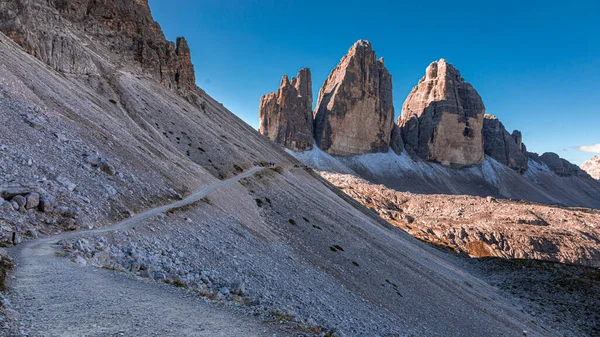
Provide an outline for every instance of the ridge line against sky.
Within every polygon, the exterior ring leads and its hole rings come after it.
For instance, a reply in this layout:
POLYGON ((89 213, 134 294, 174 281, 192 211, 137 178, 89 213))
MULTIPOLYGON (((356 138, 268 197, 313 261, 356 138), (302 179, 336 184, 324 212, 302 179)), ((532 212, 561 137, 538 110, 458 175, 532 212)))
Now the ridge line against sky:
POLYGON ((600 110, 595 103, 600 94, 600 23, 596 16, 600 11, 600 3, 593 1, 507 1, 500 3, 481 3, 477 1, 459 1, 449 6, 443 1, 401 3, 384 1, 375 6, 352 0, 342 2, 253 0, 192 1, 188 0, 149 0, 151 11, 170 41, 184 35, 191 49, 198 85, 253 127, 258 128, 258 109, 260 96, 277 90, 282 75, 294 76, 303 67, 311 68, 315 101, 322 83, 351 45, 359 39, 370 40, 378 57, 385 57, 386 66, 393 76, 395 116, 400 114, 403 102, 431 62, 443 58, 452 63, 480 94, 489 113, 498 117, 510 132, 514 129, 522 130, 524 142, 531 151, 541 153, 551 151, 579 165, 592 156, 589 152, 600 150, 595 144, 600 143, 600 110))

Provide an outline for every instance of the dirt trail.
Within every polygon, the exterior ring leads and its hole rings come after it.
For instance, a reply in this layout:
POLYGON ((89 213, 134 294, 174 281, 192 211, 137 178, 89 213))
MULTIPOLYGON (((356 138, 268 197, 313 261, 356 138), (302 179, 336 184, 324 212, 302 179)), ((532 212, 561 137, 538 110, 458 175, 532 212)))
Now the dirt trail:
POLYGON ((157 214, 193 203, 215 190, 230 185, 263 169, 257 167, 230 179, 213 184, 177 202, 151 209, 108 227, 87 231, 66 233, 29 242, 14 248, 11 253, 16 258, 17 267, 9 284, 9 295, 16 318, 16 323, 9 335, 46 336, 116 336, 120 335, 167 336, 254 336, 293 335, 284 327, 274 326, 238 312, 233 308, 207 303, 197 296, 182 289, 148 280, 139 279, 123 273, 78 265, 56 255, 56 242, 70 237, 128 229, 157 214))

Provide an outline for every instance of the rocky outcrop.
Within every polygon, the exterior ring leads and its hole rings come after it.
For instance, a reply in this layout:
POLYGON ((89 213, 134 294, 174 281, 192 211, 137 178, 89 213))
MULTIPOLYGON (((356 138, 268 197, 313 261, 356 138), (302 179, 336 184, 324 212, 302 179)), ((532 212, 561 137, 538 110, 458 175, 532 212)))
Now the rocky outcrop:
POLYGON ((559 176, 564 177, 578 176, 579 177, 589 177, 589 175, 578 166, 560 157, 556 153, 550 152, 546 152, 541 155, 531 152, 526 153, 530 159, 547 166, 550 170, 559 176))
POLYGON ((315 112, 315 140, 320 148, 332 155, 347 156, 377 152, 388 152, 393 123, 394 111, 392 96, 392 78, 385 66, 383 59, 376 59, 376 55, 368 41, 360 40, 354 44, 336 67, 329 75, 320 91, 315 112))
POLYGON ((260 121, 259 132, 267 137, 271 140, 295 151, 312 150, 313 142, 312 86, 311 75, 309 68, 305 68, 298 71, 298 76, 290 81, 286 75, 283 76, 278 91, 262 96, 260 102, 260 121))
POLYGON ((589 160, 585 161, 581 167, 586 172, 595 179, 600 180, 600 156, 596 155, 589 160))
POLYGON ((390 148, 397 154, 402 154, 402 153, 404 149, 404 143, 403 141, 400 127, 394 123, 393 127, 390 140, 390 148))
POLYGON ((534 259, 600 267, 600 232, 596 227, 600 222, 600 211, 586 208, 566 208, 504 199, 486 198, 464 195, 456 196, 444 194, 420 194, 401 192, 386 188, 382 185, 376 185, 350 175, 321 172, 323 177, 354 199, 368 208, 376 211, 384 219, 422 241, 450 248, 456 252, 465 253, 472 257, 496 257, 512 259, 534 259))
MULTIPOLYGON (((0 3, 0 30, 28 52, 60 72, 82 75, 98 75, 98 68, 119 62, 134 62, 146 73, 150 75, 166 87, 173 89, 187 97, 196 89, 194 69, 190 57, 190 50, 184 38, 178 38, 175 43, 166 40, 159 24, 153 20, 147 0, 126 1, 122 0, 51 0, 43 3, 19 0, 8 0, 0 3), (90 53, 86 46, 90 39, 98 41, 122 60, 110 60, 101 58, 95 53, 90 53)), ((99 50, 97 54, 106 54, 99 50)))
POLYGON ((405 144, 409 148, 419 157, 425 160, 435 161, 447 166, 467 166, 481 163, 484 159, 482 132, 483 120, 485 109, 482 99, 474 88, 461 77, 459 71, 445 60, 441 59, 430 64, 425 75, 413 89, 403 105, 402 114, 397 123, 402 129, 402 134, 405 144))
POLYGON ((528 159, 526 155, 523 151, 524 147, 521 134, 518 130, 513 131, 512 135, 508 133, 502 123, 494 116, 486 114, 483 121, 483 127, 482 131, 484 144, 484 150, 485 154, 493 158, 499 162, 523 174, 528 169, 528 159))

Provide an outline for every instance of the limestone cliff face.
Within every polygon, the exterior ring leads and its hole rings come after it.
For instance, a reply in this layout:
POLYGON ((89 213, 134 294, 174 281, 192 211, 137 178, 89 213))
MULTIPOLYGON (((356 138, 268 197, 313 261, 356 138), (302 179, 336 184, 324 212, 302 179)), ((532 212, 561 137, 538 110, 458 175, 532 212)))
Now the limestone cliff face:
POLYGON ((448 166, 467 166, 481 163, 484 159, 482 131, 485 108, 481 98, 475 89, 461 77, 459 72, 449 63, 442 59, 431 64, 426 70, 426 74, 412 90, 403 106, 402 113, 398 123, 402 130, 402 135, 406 146, 410 148, 417 156, 425 160, 435 161, 448 166))
POLYGON ((486 114, 483 121, 483 130, 484 148, 485 154, 493 158, 499 162, 523 174, 528 169, 528 159, 524 150, 521 133, 517 130, 513 131, 512 135, 508 133, 502 123, 494 116, 486 114))
POLYGON ((94 76, 100 72, 99 67, 104 67, 122 62, 130 62, 139 66, 143 72, 150 75, 166 87, 173 89, 185 96, 196 90, 194 69, 190 57, 190 50, 185 40, 179 37, 175 43, 166 40, 159 24, 153 20, 147 0, 50 0, 45 2, 26 0, 8 0, 0 2, 0 30, 20 45, 28 52, 58 71, 64 73, 94 76), (108 48, 112 56, 117 55, 119 59, 107 59, 98 55, 107 55, 100 48, 108 48), (92 40, 99 43, 92 45, 92 40))
POLYGON ((310 150, 313 146, 312 86, 311 75, 309 68, 304 68, 298 72, 298 76, 290 81, 286 75, 283 76, 278 91, 262 96, 260 102, 260 121, 259 132, 273 141, 293 150, 297 151, 310 150))
POLYGON ((377 152, 388 152, 393 125, 394 111, 392 96, 392 79, 384 64, 383 59, 376 59, 376 55, 368 41, 360 40, 354 44, 326 80, 320 90, 315 112, 315 140, 320 148, 332 155, 347 156, 377 152))
POLYGON ((595 179, 600 180, 600 156, 596 155, 589 160, 583 163, 584 164, 580 167, 595 179))

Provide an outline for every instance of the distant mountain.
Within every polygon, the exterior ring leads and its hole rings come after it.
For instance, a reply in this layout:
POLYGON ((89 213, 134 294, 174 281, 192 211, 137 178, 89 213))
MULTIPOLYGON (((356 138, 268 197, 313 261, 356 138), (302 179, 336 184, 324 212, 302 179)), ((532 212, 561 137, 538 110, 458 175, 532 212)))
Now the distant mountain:
MULTIPOLYGON (((316 146, 293 147, 272 137, 278 131, 271 129, 268 135, 263 127, 260 132, 290 149, 289 153, 314 169, 342 173, 352 173, 375 183, 380 183, 397 190, 424 193, 466 194, 482 196, 487 195, 561 205, 600 208, 600 184, 582 169, 553 153, 536 154, 527 150, 520 131, 508 132, 497 117, 486 114, 483 101, 473 86, 464 80, 458 70, 444 59, 431 63, 404 103, 401 115, 395 124, 389 120, 394 110, 391 92, 391 77, 384 66, 383 59, 377 60, 370 43, 361 40, 354 45, 332 71, 320 91, 319 100, 314 112, 313 138, 316 146)), ((277 115, 280 130, 297 130, 299 121, 288 103, 287 115, 276 114, 275 110, 260 109, 261 124, 277 115)), ((303 143, 307 142, 305 135, 311 128, 303 127, 303 143)))
POLYGON ((585 161, 581 167, 581 169, 585 171, 591 176, 596 179, 600 180, 600 156, 596 155, 589 160, 585 161))

